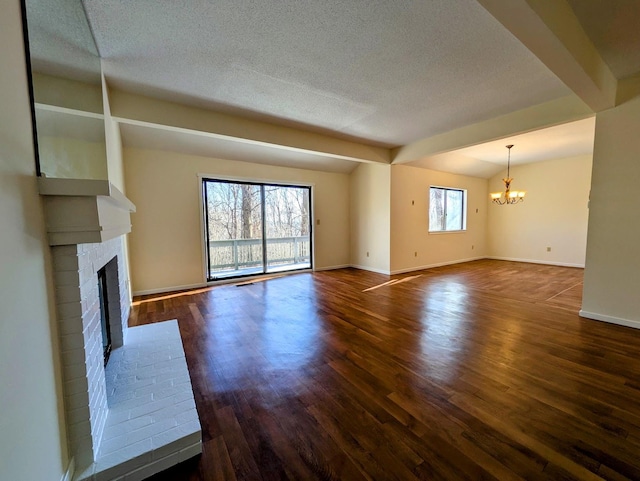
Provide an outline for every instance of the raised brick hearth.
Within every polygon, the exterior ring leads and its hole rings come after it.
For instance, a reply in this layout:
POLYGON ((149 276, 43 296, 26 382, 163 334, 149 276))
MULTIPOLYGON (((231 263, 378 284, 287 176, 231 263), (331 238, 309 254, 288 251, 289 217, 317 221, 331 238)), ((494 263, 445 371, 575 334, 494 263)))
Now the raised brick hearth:
POLYGON ((57 308, 61 340, 66 416, 70 447, 76 468, 76 480, 142 479, 201 452, 201 433, 177 322, 171 321, 128 329, 127 324, 130 306, 123 247, 124 237, 120 236, 103 242, 52 247, 57 308), (106 266, 107 289, 113 351, 105 374, 97 271, 106 266), (129 346, 129 331, 133 340, 129 346))

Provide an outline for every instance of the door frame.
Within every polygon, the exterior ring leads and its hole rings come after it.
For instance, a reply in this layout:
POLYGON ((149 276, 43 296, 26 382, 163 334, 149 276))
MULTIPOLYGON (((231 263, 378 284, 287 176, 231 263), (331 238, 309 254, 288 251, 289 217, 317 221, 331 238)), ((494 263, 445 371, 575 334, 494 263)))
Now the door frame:
POLYGON ((315 211, 315 202, 314 197, 315 187, 315 183, 309 182, 237 176, 197 173, 200 227, 201 260, 203 285, 215 285, 235 282, 239 279, 247 279, 258 278, 267 276, 271 277, 287 275, 292 273, 311 272, 315 271, 315 231, 314 227, 315 211), (205 239, 207 234, 206 227, 207 221, 205 204, 204 203, 204 180, 243 183, 262 185, 269 185, 287 187, 308 187, 310 192, 310 210, 309 214, 310 218, 310 239, 311 243, 310 254, 311 267, 309 268, 273 273, 249 274, 214 280, 209 280, 208 275, 208 253, 205 239))

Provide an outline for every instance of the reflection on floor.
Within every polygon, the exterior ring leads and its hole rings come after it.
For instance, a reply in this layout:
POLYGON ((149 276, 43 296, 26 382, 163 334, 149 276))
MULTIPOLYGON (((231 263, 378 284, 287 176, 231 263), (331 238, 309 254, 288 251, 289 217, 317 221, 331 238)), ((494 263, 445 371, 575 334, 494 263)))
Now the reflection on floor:
POLYGON ((153 296, 137 299, 130 321, 133 325, 178 318, 203 431, 203 456, 152 477, 152 481, 239 479, 371 480, 462 479, 640 479, 640 402, 640 331, 578 317, 582 270, 578 269, 486 260, 415 272, 421 277, 363 292, 367 288, 411 276, 388 276, 352 269, 296 274, 238 288, 226 285, 154 300, 153 296))

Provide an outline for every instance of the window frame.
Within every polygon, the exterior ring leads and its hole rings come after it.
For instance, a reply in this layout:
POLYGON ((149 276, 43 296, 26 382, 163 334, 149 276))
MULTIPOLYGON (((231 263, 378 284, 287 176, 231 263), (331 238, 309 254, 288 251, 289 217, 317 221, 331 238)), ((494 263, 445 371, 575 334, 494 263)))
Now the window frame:
POLYGON ((467 231, 467 191, 468 190, 456 187, 450 187, 435 185, 430 185, 429 188, 428 206, 427 213, 428 233, 438 235, 443 234, 462 233, 467 231), (449 191, 462 192, 462 205, 461 210, 462 224, 461 229, 456 229, 446 230, 447 204, 447 197, 446 192, 449 191), (431 195, 432 189, 437 189, 445 191, 444 198, 444 228, 440 230, 432 230, 430 213, 431 209, 431 195))

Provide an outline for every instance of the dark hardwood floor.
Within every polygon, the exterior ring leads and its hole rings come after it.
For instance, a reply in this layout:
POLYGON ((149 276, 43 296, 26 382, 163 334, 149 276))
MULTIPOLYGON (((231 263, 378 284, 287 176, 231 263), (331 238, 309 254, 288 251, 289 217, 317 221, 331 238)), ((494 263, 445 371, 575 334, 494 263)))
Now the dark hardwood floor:
POLYGON ((580 269, 484 260, 391 277, 408 280, 362 292, 391 279, 387 276, 351 269, 292 275, 238 287, 232 285, 136 299, 129 323, 133 325, 178 318, 203 431, 203 455, 155 476, 152 480, 269 480, 560 479, 640 479, 640 331, 579 318, 582 273, 580 269))

